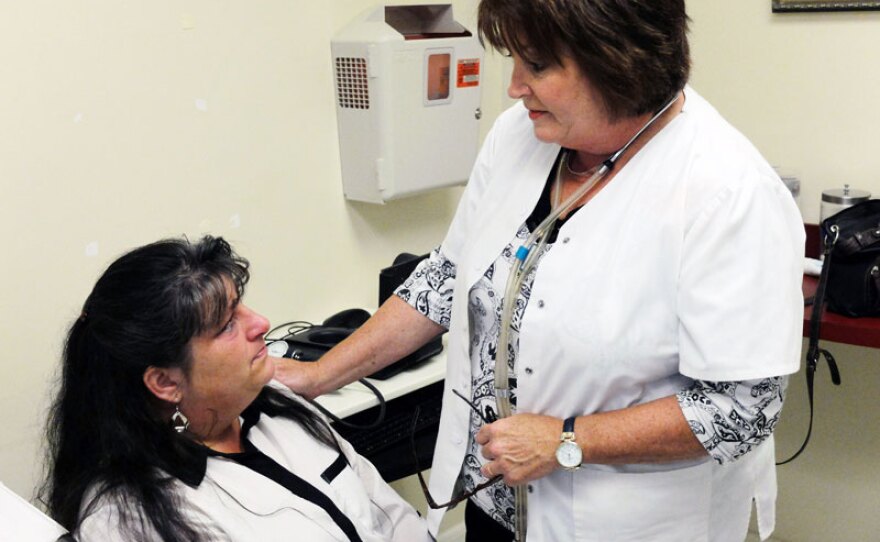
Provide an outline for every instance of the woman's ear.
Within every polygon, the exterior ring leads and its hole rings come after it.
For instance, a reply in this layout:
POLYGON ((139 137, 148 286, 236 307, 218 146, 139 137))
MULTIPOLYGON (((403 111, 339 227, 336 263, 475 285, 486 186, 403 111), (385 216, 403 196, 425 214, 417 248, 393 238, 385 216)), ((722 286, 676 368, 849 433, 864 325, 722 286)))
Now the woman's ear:
POLYGON ((184 378, 182 370, 174 367, 166 368, 153 366, 149 366, 146 370, 143 376, 144 383, 148 390, 159 399, 172 403, 178 403, 181 399, 183 395, 183 388, 184 378))

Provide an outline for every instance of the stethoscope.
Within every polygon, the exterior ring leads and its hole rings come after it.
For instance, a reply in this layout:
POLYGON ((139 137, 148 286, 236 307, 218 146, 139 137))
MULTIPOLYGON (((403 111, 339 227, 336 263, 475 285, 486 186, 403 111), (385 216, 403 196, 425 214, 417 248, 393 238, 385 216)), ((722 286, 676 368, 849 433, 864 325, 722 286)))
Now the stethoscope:
MULTIPOLYGON (((514 263, 505 288, 499 335, 496 352, 494 387, 498 418, 511 416, 508 357, 509 332, 512 320, 516 296, 529 273, 534 269, 558 218, 576 205, 579 200, 592 189, 613 169, 620 158, 641 135, 677 101, 679 92, 669 101, 625 144, 602 163, 600 167, 576 191, 560 204, 563 170, 568 163, 570 150, 564 150, 556 169, 554 197, 551 203, 551 212, 534 230, 516 252, 514 263)), ((524 485, 514 486, 515 507, 515 541, 521 542, 525 541, 527 528, 527 493, 524 485)))

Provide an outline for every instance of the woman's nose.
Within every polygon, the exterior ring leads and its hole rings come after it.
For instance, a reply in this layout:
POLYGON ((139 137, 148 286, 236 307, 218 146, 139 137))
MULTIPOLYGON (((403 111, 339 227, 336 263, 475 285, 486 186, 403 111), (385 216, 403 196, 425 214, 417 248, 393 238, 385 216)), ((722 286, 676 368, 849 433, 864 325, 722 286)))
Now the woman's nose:
POLYGON ((248 338, 253 339, 261 339, 269 331, 269 322, 267 318, 249 308, 244 307, 247 312, 248 324, 247 331, 248 329, 248 338))
POLYGON ((514 59, 513 64, 513 68, 508 88, 508 96, 513 99, 521 99, 529 94, 530 90, 523 77, 523 69, 521 61, 514 59))

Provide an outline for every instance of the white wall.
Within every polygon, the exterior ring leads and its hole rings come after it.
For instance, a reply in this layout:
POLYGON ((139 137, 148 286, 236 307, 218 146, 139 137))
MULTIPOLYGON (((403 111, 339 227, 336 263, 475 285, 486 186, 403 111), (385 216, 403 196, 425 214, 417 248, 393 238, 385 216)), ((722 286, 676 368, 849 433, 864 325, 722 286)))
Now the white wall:
MULTIPOLYGON (((449 189, 383 206, 346 202, 341 194, 329 43, 333 33, 373 2, 366 0, 289 1, 189 0, 138 2, 114 0, 8 0, 0 3, 0 227, 5 253, 0 301, 0 338, 5 358, 0 365, 0 407, 8 419, 0 443, 0 479, 20 494, 30 496, 38 477, 42 421, 64 329, 73 318, 98 274, 119 252, 163 236, 209 232, 226 236, 254 265, 247 301, 275 321, 322 318, 341 307, 375 305, 377 272, 400 251, 426 251, 441 239, 461 190, 449 189)), ((690 0, 694 70, 692 84, 759 147, 772 163, 798 173, 803 183, 801 207, 808 222, 818 219, 820 191, 847 183, 880 196, 880 153, 875 152, 880 111, 873 102, 880 82, 880 13, 772 15, 769 0, 690 0)), ((832 390, 822 373, 815 438, 804 458, 780 470, 780 514, 778 536, 781 540, 868 540, 880 530, 880 468, 875 458, 878 412, 871 404, 879 359, 876 350, 837 347, 845 386, 832 390)), ((484 70, 483 134, 504 103, 504 64, 490 54, 484 70)), ((804 428, 802 389, 793 388, 780 431, 780 451, 793 449, 804 428)), ((454 0, 456 18, 473 29, 477 0, 454 0)))

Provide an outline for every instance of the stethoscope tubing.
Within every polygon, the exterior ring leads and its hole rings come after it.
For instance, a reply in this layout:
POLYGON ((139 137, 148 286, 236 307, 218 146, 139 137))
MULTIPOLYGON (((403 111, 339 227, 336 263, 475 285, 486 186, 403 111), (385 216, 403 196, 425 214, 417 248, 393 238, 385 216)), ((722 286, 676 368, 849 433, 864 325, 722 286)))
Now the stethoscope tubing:
MULTIPOLYGON (((554 199, 551 203, 551 212, 535 229, 515 254, 515 260, 508 278, 502 303, 501 323, 496 351, 494 387, 498 418, 505 418, 512 414, 510 395, 508 358, 509 332, 512 321, 516 297, 529 273, 535 268, 547 242, 549 235, 559 217, 572 208, 612 170, 620 158, 642 134, 654 124, 678 99, 679 91, 650 119, 617 151, 604 161, 598 169, 570 196, 560 205, 561 181, 569 150, 564 150, 556 169, 554 199)), ((514 486, 515 508, 515 541, 520 542, 525 541, 527 528, 527 496, 524 485, 514 486)))

